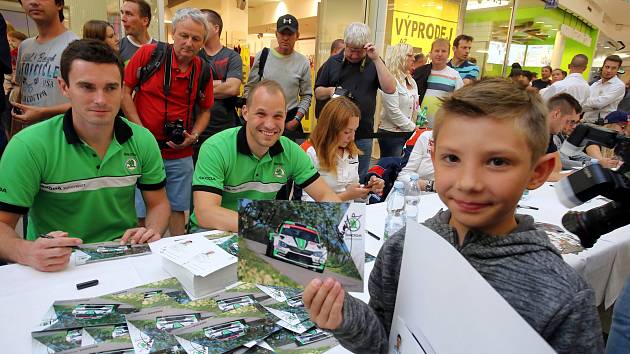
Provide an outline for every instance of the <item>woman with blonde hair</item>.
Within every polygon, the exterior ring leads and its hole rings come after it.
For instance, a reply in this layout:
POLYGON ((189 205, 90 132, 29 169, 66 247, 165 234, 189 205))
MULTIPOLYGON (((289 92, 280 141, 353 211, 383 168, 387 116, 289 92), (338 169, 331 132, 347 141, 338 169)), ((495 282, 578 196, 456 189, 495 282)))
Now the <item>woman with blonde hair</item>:
POLYGON ((416 117, 419 104, 418 99, 418 91, 416 83, 411 74, 414 63, 414 58, 413 49, 411 45, 401 43, 393 46, 388 51, 385 58, 385 63, 388 69, 397 81, 396 91, 390 95, 379 90, 381 97, 381 109, 379 129, 379 133, 397 133, 404 132, 409 134, 398 137, 386 136, 378 139, 381 155, 381 157, 395 156, 396 157, 400 156, 405 142, 412 134, 416 126, 416 117))
POLYGON ((105 21, 99 20, 90 20, 84 24, 83 29, 83 39, 94 39, 99 40, 105 42, 109 46, 117 53, 119 52, 119 40, 115 33, 114 29, 112 25, 105 21))
MULTIPOLYGON (((301 146, 311 159, 314 165, 326 182, 338 195, 341 200, 345 201, 365 198, 369 192, 381 193, 384 186, 383 179, 372 176, 367 186, 360 185, 358 170, 359 162, 358 157, 361 153, 354 141, 355 132, 359 126, 360 110, 351 100, 345 97, 339 97, 331 100, 324 106, 317 121, 317 125, 311 134, 309 140, 305 141, 301 146)), ((313 200, 307 193, 303 193, 302 200, 309 201, 313 200)))

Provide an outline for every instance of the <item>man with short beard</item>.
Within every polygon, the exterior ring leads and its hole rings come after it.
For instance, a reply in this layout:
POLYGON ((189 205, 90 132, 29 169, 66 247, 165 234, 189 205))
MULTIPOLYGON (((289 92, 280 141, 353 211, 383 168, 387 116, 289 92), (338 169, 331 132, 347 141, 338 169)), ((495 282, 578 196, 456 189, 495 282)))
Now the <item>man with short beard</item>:
POLYGON ((618 105, 625 95, 625 84, 617 77, 617 73, 622 63, 622 59, 616 55, 610 55, 605 59, 601 69, 601 79, 594 83, 590 87, 590 95, 583 105, 584 113, 583 119, 585 123, 595 123, 602 122, 604 118, 610 113, 617 110, 618 105))

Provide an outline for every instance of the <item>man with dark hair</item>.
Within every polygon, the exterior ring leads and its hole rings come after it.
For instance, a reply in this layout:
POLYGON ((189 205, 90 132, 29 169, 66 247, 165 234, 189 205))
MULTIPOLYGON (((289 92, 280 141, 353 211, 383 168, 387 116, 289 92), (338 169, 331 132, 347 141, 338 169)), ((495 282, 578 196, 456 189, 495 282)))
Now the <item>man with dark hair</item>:
POLYGON ((343 39, 335 39, 332 43, 331 45, 330 56, 333 56, 338 54, 345 49, 345 43, 343 39))
POLYGON ((545 101, 558 94, 565 92, 571 94, 583 107, 590 94, 589 86, 583 76, 583 72, 587 69, 588 61, 588 57, 583 54, 577 54, 572 59, 569 65, 570 74, 560 81, 556 82, 544 89, 540 91, 540 94, 545 101))
POLYGON ((547 179, 550 181, 556 181, 563 177, 560 173, 562 166, 562 160, 556 144, 553 139, 555 135, 561 133, 568 121, 578 119, 582 109, 578 101, 571 95, 567 93, 560 93, 547 100, 546 105, 548 110, 547 121, 550 134, 549 143, 546 154, 554 154, 555 162, 554 169, 547 179))
POLYGON ((464 84, 468 84, 478 79, 479 79, 480 73, 479 67, 468 61, 468 59, 472 45, 473 37, 468 35, 463 34, 456 37, 453 42, 453 58, 448 62, 448 66, 452 67, 460 74, 464 84))
POLYGON ((510 72, 509 78, 513 81, 520 87, 523 89, 526 89, 530 88, 530 84, 533 76, 531 72, 526 70, 514 69, 510 72))
POLYGON ((75 34, 65 28, 62 22, 64 2, 63 0, 20 0, 22 6, 26 13, 36 24, 38 33, 37 37, 24 40, 19 47, 15 80, 20 89, 21 97, 18 102, 13 103, 14 107, 12 114, 14 121, 13 133, 22 128, 20 122, 26 125, 32 124, 52 117, 68 110, 70 105, 59 89, 57 78, 61 54, 68 44, 78 38, 75 34))
POLYGON ((110 47, 98 40, 79 40, 70 44, 62 54, 59 83, 63 95, 69 99, 71 107, 67 112, 22 131, 10 141, 0 165, 0 195, 0 259, 27 265, 42 271, 62 270, 67 264, 73 247, 80 244, 114 240, 120 238, 120 243, 144 243, 159 239, 167 226, 169 208, 164 189, 165 175, 157 144, 148 130, 117 116, 121 101, 123 64, 110 47), (138 227, 133 203, 136 184, 141 188, 148 207, 147 227, 138 227), (14 230, 19 217, 28 212, 30 221, 25 241, 14 230))
POLYGON ((550 85, 551 85, 551 80, 552 70, 551 66, 547 65, 548 66, 544 66, 541 70, 541 78, 537 79, 532 82, 532 86, 539 90, 543 89, 550 85))
POLYGON ((243 65, 241 57, 233 50, 222 45, 220 39, 223 26, 223 22, 221 16, 215 11, 208 9, 202 9, 201 12, 205 14, 209 25, 209 30, 208 37, 203 47, 199 52, 199 56, 211 64, 213 81, 213 92, 215 99, 214 105, 211 110, 211 119, 208 126, 201 135, 199 141, 195 145, 195 151, 198 152, 200 146, 207 138, 223 130, 239 125, 239 118, 236 112, 236 98, 240 92, 240 86, 243 78, 242 67, 243 65))
POLYGON ((610 55, 605 59, 601 69, 601 79, 597 81, 590 86, 590 94, 583 106, 585 113, 583 119, 585 123, 602 123, 603 119, 610 113, 617 110, 618 106, 625 94, 625 84, 617 77, 617 73, 622 63, 622 59, 616 55, 610 55))
POLYGON ((421 67, 426 64, 427 60, 427 56, 426 55, 422 53, 419 53, 414 55, 414 60, 413 69, 414 71, 420 67, 421 67))
POLYGON ((156 42, 147 31, 151 21, 151 6, 144 0, 124 0, 121 10, 121 21, 125 31, 126 36, 120 41, 120 55, 125 63, 129 60, 142 45, 156 42))

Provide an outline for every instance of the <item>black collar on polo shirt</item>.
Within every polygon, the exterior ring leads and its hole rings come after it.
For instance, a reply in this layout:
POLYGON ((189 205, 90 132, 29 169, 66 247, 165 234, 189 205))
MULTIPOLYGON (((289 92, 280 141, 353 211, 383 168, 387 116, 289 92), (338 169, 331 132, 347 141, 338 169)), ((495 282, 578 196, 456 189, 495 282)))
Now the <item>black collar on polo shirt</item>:
MULTIPOLYGON (((77 133, 73 125, 72 114, 72 109, 70 109, 64 114, 63 123, 63 129, 65 137, 69 144, 81 144, 82 142, 77 133)), ((119 144, 123 144, 131 138, 133 134, 131 127, 124 122, 119 116, 116 116, 114 122, 114 135, 119 144)))
MULTIPOLYGON (((253 155, 249 146, 247 142, 246 131, 246 127, 242 126, 239 130, 237 134, 237 151, 242 154, 247 155, 253 155)), ((273 146, 269 148, 269 153, 271 157, 281 154, 284 150, 279 140, 273 145, 273 146)))

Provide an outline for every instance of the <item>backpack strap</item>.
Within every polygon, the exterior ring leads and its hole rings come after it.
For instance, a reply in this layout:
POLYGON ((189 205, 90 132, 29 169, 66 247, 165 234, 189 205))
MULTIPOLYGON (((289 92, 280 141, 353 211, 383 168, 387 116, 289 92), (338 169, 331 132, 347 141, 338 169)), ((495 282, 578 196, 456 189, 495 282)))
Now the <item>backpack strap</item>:
POLYGON ((264 68, 269 54, 269 48, 266 47, 262 49, 261 55, 259 61, 259 71, 258 69, 259 80, 262 81, 263 77, 264 68))
POLYGON ((136 75, 138 81, 135 87, 134 86, 134 91, 139 91, 142 85, 154 74, 158 71, 160 67, 164 62, 167 56, 168 49, 168 44, 164 42, 157 42, 156 48, 152 52, 148 62, 145 66, 138 68, 136 75))
POLYGON ((205 90, 207 86, 210 82, 210 80, 213 76, 211 70, 214 70, 212 64, 208 62, 202 58, 201 63, 199 76, 198 74, 197 78, 198 80, 197 91, 195 99, 195 106, 198 106, 201 100, 205 98, 205 90))

